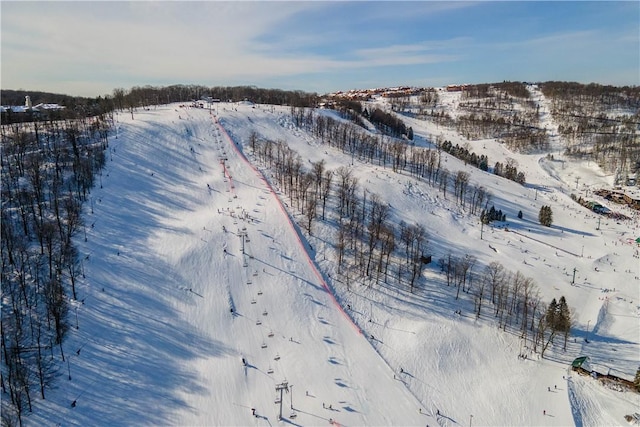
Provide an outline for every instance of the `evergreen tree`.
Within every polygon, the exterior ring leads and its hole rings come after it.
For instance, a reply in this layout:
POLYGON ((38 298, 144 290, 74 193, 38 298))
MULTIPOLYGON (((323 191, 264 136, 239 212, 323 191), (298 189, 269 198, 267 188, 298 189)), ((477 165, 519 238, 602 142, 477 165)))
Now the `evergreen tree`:
POLYGON ((571 326, 571 313, 564 296, 562 296, 558 302, 554 297, 547 308, 544 319, 546 324, 546 328, 549 332, 549 336, 546 342, 543 346, 542 355, 544 358, 544 353, 548 345, 553 342, 553 339, 557 334, 562 333, 564 338, 563 350, 566 350, 566 346, 571 326))
POLYGON ((555 323, 557 308, 557 303, 555 297, 548 306, 543 316, 539 317, 538 336, 537 341, 541 342, 541 356, 543 359, 547 348, 557 333, 553 327, 555 323))
POLYGON ((553 329, 555 329, 554 326, 556 324, 557 308, 558 306, 557 302, 555 298, 553 298, 547 309, 545 317, 546 323, 553 329))
POLYGON ((567 304, 564 296, 562 296, 558 303, 558 314, 556 322, 556 328, 558 332, 562 332, 564 335, 564 339, 563 350, 566 351, 566 345, 571 326, 571 313, 567 304))
POLYGON ((539 222, 543 225, 549 227, 552 225, 553 220, 553 216, 552 211, 550 206, 542 206, 539 212, 539 222))
POLYGON ((546 311, 544 317, 544 321, 540 318, 540 324, 539 328, 542 340, 541 358, 542 356, 543 358, 547 348, 552 343, 554 338, 557 334, 557 330, 556 326, 558 321, 558 304, 555 298, 553 298, 546 311), (545 334, 546 336, 548 331, 548 336, 545 340, 545 334))
POLYGON ((640 392, 640 366, 636 372, 636 373, 634 381, 634 385, 637 391, 640 392))
POLYGON ((479 162, 478 167, 482 170, 484 171, 488 171, 488 160, 487 156, 483 155, 481 155, 479 159, 479 162))
POLYGON ((523 214, 521 210, 520 209, 517 215, 518 218, 521 219, 523 218, 523 214))

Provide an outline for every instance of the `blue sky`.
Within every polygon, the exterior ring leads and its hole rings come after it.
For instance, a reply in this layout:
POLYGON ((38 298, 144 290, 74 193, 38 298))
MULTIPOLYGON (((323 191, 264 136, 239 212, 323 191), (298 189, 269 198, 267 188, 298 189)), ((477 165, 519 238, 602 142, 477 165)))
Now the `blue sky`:
POLYGON ((210 1, 188 2, 22 2, 1 1, 1 85, 3 89, 28 89, 88 96, 111 94, 114 88, 141 85, 198 84, 209 86, 248 85, 325 93, 338 90, 399 85, 426 86, 511 80, 536 81, 559 80, 625 85, 640 85, 640 2, 440 2, 422 1, 400 2, 318 2, 214 2, 210 1))

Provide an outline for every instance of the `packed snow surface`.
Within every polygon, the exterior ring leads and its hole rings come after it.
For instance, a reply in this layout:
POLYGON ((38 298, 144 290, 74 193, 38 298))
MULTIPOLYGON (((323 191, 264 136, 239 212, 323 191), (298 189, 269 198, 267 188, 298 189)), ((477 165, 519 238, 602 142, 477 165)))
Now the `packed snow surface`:
MULTIPOLYGON (((508 228, 481 227, 477 220, 427 184, 408 175, 366 163, 324 145, 292 125, 288 108, 222 102, 214 111, 173 105, 117 114, 117 137, 110 140, 108 161, 84 211, 86 232, 77 237, 85 275, 70 314, 73 327, 64 346, 69 361, 57 379, 58 385, 26 420, 33 425, 327 425, 331 422, 341 425, 625 425, 624 415, 640 411, 639 394, 611 389, 568 369, 573 358, 584 355, 631 378, 640 363, 639 257, 633 240, 640 235, 638 220, 619 222, 597 216, 569 199, 578 173, 593 187, 608 180, 595 166, 511 153, 493 140, 471 142, 474 152, 488 154, 493 162, 512 156, 527 175, 526 187, 471 168, 445 155, 448 170, 464 170, 493 193, 492 203, 508 214, 508 228), (300 228, 286 198, 271 184, 269 171, 253 157, 248 142, 253 131, 261 138, 286 141, 307 163, 325 159, 328 169, 351 165, 362 187, 378 194, 393 207, 393 220, 424 224, 434 262, 427 268, 416 292, 362 283, 348 287, 338 281, 330 229, 318 220, 311 237, 300 228), (479 270, 494 260, 535 280, 545 303, 564 295, 576 316, 567 352, 555 347, 542 359, 531 353, 517 335, 500 330, 489 315, 476 320, 470 296, 456 302, 435 261, 449 252, 477 256, 479 270), (554 227, 541 227, 536 218, 541 205, 553 206, 554 227)), ((426 146, 438 135, 463 143, 459 135, 413 119, 416 144, 426 146)))

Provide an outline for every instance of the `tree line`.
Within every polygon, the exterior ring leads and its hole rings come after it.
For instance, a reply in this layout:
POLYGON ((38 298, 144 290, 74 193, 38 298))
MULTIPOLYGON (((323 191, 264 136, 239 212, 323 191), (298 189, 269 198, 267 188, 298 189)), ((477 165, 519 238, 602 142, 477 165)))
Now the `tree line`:
POLYGON ((572 314, 563 295, 558 304, 554 298, 547 306, 541 300, 537 286, 531 278, 526 277, 519 271, 515 273, 509 271, 500 263, 496 261, 490 263, 480 272, 473 271, 477 261, 473 255, 455 256, 450 253, 438 260, 446 281, 446 285, 456 288, 455 301, 462 295, 467 294, 474 304, 474 314, 477 319, 487 316, 497 321, 499 328, 519 331, 520 336, 525 342, 530 341, 531 349, 535 354, 539 351, 542 358, 558 333, 563 337, 563 351, 566 351, 566 345, 572 323, 572 314))
POLYGON ((336 225, 336 245, 338 270, 348 283, 357 275, 376 282, 385 282, 407 283, 412 292, 423 267, 427 241, 425 229, 419 225, 393 224, 390 220, 391 207, 376 194, 360 188, 351 168, 342 166, 335 170, 326 169, 324 160, 312 163, 307 170, 299 154, 285 143, 259 139, 254 133, 250 139, 252 150, 257 159, 271 171, 274 184, 290 198, 293 207, 303 217, 302 225, 312 236, 314 221, 319 220, 336 225), (398 243, 396 233, 400 236, 398 243))
POLYGON ((47 389, 51 387, 65 359, 63 342, 71 326, 68 314, 73 301, 78 300, 77 285, 83 273, 82 264, 72 238, 85 228, 81 214, 82 204, 88 199, 96 178, 105 164, 108 147, 108 133, 113 120, 108 113, 94 117, 71 120, 25 123, 0 126, 1 148, 0 152, 2 205, 1 216, 1 276, 2 282, 1 345, 2 363, 1 374, 3 423, 22 424, 23 413, 32 410, 35 395, 45 398, 47 389))
POLYGON ((185 85, 153 86, 148 85, 144 86, 135 86, 128 90, 121 88, 114 89, 112 98, 116 108, 122 110, 140 108, 177 102, 187 102, 208 97, 225 102, 229 101, 236 102, 246 99, 255 103, 278 105, 307 106, 316 106, 319 99, 318 94, 295 90, 268 89, 252 86, 219 86, 209 87, 201 85, 185 85))
POLYGON ((413 140, 413 130, 411 127, 407 127, 401 119, 392 114, 386 112, 378 108, 374 108, 371 112, 365 115, 381 132, 387 135, 398 138, 406 137, 409 140, 413 140))
POLYGON ((309 131, 323 143, 338 149, 361 161, 365 161, 384 168, 389 167, 395 172, 405 171, 412 176, 425 182, 440 191, 445 199, 452 196, 454 200, 464 209, 468 209, 471 214, 478 215, 483 206, 489 202, 491 195, 483 186, 475 185, 470 183, 470 174, 465 171, 450 171, 443 165, 442 154, 442 142, 437 142, 435 149, 419 147, 409 144, 404 140, 390 137, 385 135, 373 134, 349 123, 342 122, 322 114, 313 114, 311 110, 296 109, 293 122, 309 131))
MULTIPOLYGON (((116 109, 133 111, 139 108, 147 108, 151 106, 180 102, 188 102, 208 97, 222 101, 238 102, 246 99, 256 103, 279 105, 306 106, 317 106, 320 97, 315 93, 306 92, 299 90, 288 90, 261 88, 253 86, 219 86, 209 87, 201 85, 186 85, 178 84, 166 86, 134 86, 129 89, 121 88, 113 89, 112 94, 108 94, 94 98, 74 96, 37 91, 15 90, 1 90, 0 95, 4 105, 25 105, 25 96, 29 95, 33 104, 44 103, 56 103, 65 107, 64 109, 50 112, 48 120, 73 119, 100 115, 108 113, 116 109)), ((2 113, 2 124, 8 124, 18 122, 29 122, 38 120, 36 116, 28 112, 24 114, 15 114, 10 109, 2 113)))

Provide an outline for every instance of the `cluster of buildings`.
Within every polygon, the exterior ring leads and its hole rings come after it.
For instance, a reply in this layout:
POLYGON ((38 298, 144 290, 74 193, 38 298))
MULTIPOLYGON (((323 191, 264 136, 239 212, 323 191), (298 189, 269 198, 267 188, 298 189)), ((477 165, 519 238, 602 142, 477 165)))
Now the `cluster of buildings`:
POLYGON ((326 96, 330 97, 343 98, 354 100, 368 100, 377 97, 387 97, 391 98, 395 97, 412 96, 417 95, 428 89, 426 88, 421 88, 405 86, 401 86, 397 87, 380 88, 364 89, 353 89, 345 92, 341 91, 331 93, 326 96))
POLYGON ((462 84, 460 85, 450 85, 446 86, 446 91, 449 92, 461 92, 468 89, 471 86, 467 84, 462 84))
MULTIPOLYGON (((414 96, 433 88, 402 86, 397 87, 391 87, 364 89, 354 89, 347 91, 338 91, 333 93, 327 94, 327 97, 334 98, 344 98, 352 100, 369 100, 376 97, 386 97, 390 98, 414 96)), ((464 84, 453 84, 437 90, 444 90, 448 92, 461 92, 468 89, 472 85, 464 84)))
POLYGON ((594 193, 612 202, 619 204, 623 204, 627 205, 633 209, 640 210, 640 191, 636 190, 628 189, 624 190, 621 188, 617 188, 612 190, 602 189, 596 190, 594 193))
POLYGON ((2 116, 2 123, 7 123, 28 121, 35 120, 46 120, 65 109, 65 107, 54 103, 40 103, 36 105, 33 105, 29 95, 25 97, 25 105, 9 106, 0 106, 0 113, 2 116))

